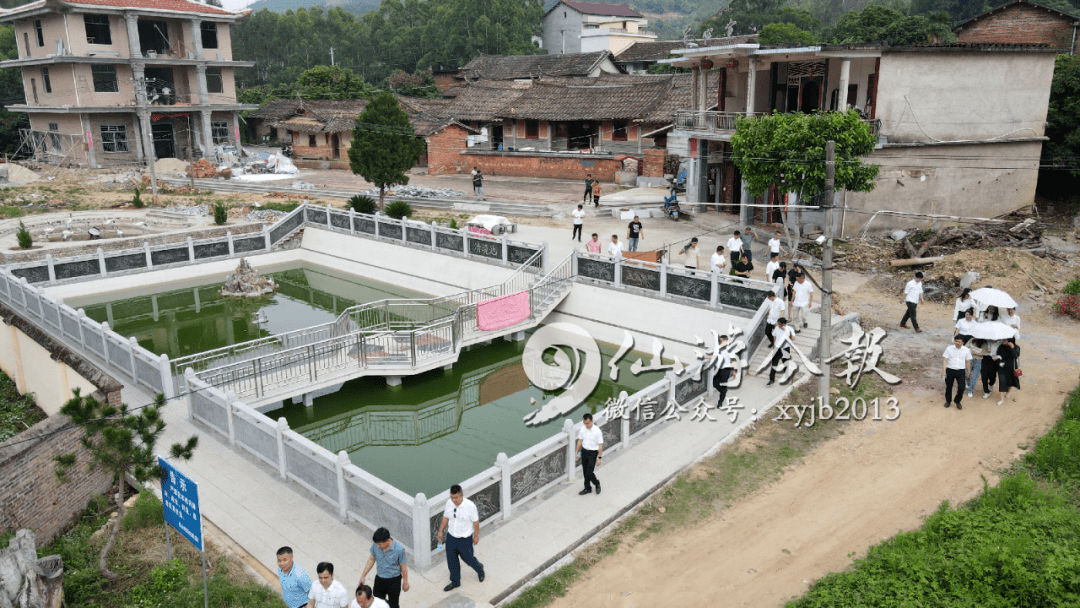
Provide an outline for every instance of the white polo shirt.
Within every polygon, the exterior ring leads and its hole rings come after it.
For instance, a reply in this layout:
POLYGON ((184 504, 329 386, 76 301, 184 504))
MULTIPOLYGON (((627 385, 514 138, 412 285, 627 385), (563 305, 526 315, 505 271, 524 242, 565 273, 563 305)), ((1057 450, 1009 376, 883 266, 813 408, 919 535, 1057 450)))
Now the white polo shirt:
POLYGON ((912 279, 907 283, 905 288, 906 302, 918 304, 919 298, 923 292, 922 284, 914 279, 912 279))
POLYGON ((971 328, 975 326, 977 322, 973 320, 969 321, 964 317, 955 323, 955 328, 958 329, 960 334, 969 335, 971 328))
POLYGON ((452 499, 448 499, 444 510, 444 517, 448 519, 447 532, 448 534, 457 538, 468 538, 472 536, 474 532, 474 528, 473 523, 479 521, 478 511, 474 503, 467 498, 463 498, 460 506, 454 505, 452 499))
POLYGON ((573 223, 575 225, 583 225, 583 219, 586 215, 583 210, 576 209, 572 211, 573 223))
POLYGON ((775 253, 779 254, 781 250, 781 240, 777 238, 773 238, 768 241, 770 253, 775 253))
POLYGON ((948 369, 961 370, 966 370, 966 362, 972 360, 972 355, 970 350, 965 345, 958 348, 953 344, 946 348, 943 354, 943 358, 947 361, 946 365, 948 369))
MULTIPOLYGON (((369 606, 369 608, 389 608, 389 604, 384 600, 373 596, 372 598, 372 602, 369 606)), ((349 608, 360 608, 360 607, 356 599, 353 599, 351 603, 349 604, 349 608)))
POLYGON ((732 353, 725 349, 720 352, 718 356, 719 360, 719 364, 718 369, 735 369, 736 365, 739 360, 739 355, 732 353))
POLYGON ((788 324, 784 327, 776 326, 773 331, 773 338, 779 343, 786 339, 790 342, 795 336, 793 328, 788 324))
POLYGON ((608 244, 607 250, 609 255, 613 257, 620 257, 623 250, 622 243, 616 241, 608 244))
POLYGON ((774 273, 779 267, 779 262, 769 261, 766 265, 766 276, 767 280, 772 281, 772 277, 774 273))
POLYGON ((328 588, 324 588, 320 582, 316 581, 313 583, 309 592, 309 600, 315 600, 315 608, 345 608, 349 605, 350 598, 349 594, 345 587, 338 580, 333 580, 328 588))
POLYGON ((741 253, 743 243, 741 239, 734 236, 728 240, 727 245, 728 251, 733 253, 737 252, 741 253))
POLYGON ((802 283, 796 282, 793 286, 794 297, 792 306, 797 307, 804 307, 809 306, 810 300, 810 295, 814 293, 813 285, 808 281, 804 280, 802 283))
POLYGON ((710 264, 710 269, 719 272, 723 273, 726 267, 727 262, 726 258, 723 254, 717 253, 713 253, 711 257, 710 264))
POLYGON ((784 302, 779 296, 770 301, 767 300, 768 307, 767 318, 767 323, 774 325, 784 314, 786 310, 786 306, 784 302))
POLYGON ((593 451, 599 450, 600 445, 603 444, 603 439, 602 432, 595 422, 590 430, 583 425, 579 431, 578 438, 581 442, 581 449, 593 451))

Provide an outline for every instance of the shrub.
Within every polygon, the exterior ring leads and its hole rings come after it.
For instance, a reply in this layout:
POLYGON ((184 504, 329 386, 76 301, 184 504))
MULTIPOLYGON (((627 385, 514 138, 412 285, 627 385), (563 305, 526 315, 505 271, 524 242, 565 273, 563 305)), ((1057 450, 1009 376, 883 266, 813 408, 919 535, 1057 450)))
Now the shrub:
POLYGON ((1075 279, 1070 281, 1067 285, 1062 291, 1065 295, 1080 296, 1080 279, 1075 279))
POLYGON ((455 218, 450 218, 449 228, 454 229, 459 229, 459 226, 455 218))
POLYGON ((141 194, 144 188, 140 187, 136 187, 134 190, 134 196, 132 201, 133 207, 141 209, 146 205, 141 198, 141 194))
POLYGON ((385 214, 395 219, 402 219, 413 215, 414 211, 410 204, 404 201, 395 201, 385 206, 385 214))
POLYGON ((300 203, 291 203, 270 202, 266 203, 262 203, 259 208, 262 210, 270 210, 288 213, 292 212, 298 207, 300 203))
POLYGON ((378 209, 376 201, 372 197, 364 195, 355 195, 347 201, 347 206, 354 210, 357 213, 359 213, 371 215, 377 212, 378 209))
POLYGON ((17 229, 17 239, 20 249, 29 249, 33 244, 33 239, 28 229, 24 225, 20 220, 18 231, 17 229))
POLYGON ((1034 450, 1024 456, 1024 462, 1042 477, 1064 483, 1080 482, 1080 420, 1068 419, 1062 421, 1048 434, 1039 439, 1034 450))
POLYGON ((1055 311, 1060 314, 1069 316, 1075 319, 1080 319, 1080 295, 1069 295, 1057 301, 1054 307, 1055 311))
POLYGON ((151 489, 144 487, 140 489, 139 497, 126 515, 122 524, 125 531, 154 526, 162 526, 165 522, 162 502, 156 496, 151 489))
POLYGON ((214 204, 213 212, 215 225, 223 225, 227 222, 228 216, 228 209, 221 201, 214 204))

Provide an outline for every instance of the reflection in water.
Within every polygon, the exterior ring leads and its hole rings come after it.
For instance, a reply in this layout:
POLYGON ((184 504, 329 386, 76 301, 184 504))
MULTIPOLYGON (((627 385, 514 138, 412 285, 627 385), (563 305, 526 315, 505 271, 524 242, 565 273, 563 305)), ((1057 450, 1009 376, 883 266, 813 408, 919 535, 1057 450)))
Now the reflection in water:
MULTIPOLYGON (((513 343, 498 339, 489 345, 477 345, 465 351, 450 371, 438 370, 403 379, 402 387, 388 387, 382 378, 362 378, 344 384, 341 391, 315 399, 311 408, 295 403, 268 414, 271 418, 286 417, 291 428, 333 452, 347 451, 353 463, 411 495, 422 492, 430 496, 493 465, 499 452, 511 456, 561 431, 563 417, 535 427, 527 427, 522 419, 529 412, 551 401, 558 394, 532 387, 521 364, 525 341, 513 343)), ((634 352, 620 360, 619 382, 611 382, 606 373, 587 400, 588 408, 579 407, 568 415, 577 421, 585 411, 599 411, 607 399, 617 397, 622 390, 632 393, 662 378, 662 372, 645 373, 635 377, 629 370, 631 361, 648 355, 634 352)), ((617 349, 613 345, 599 344, 604 368, 617 349)))
POLYGON ((209 283, 182 289, 105 302, 80 304, 75 298, 67 302, 76 308, 82 306, 89 317, 99 322, 108 322, 112 329, 123 336, 136 338, 140 345, 157 354, 166 354, 172 359, 267 336, 333 321, 342 311, 351 306, 389 298, 425 298, 430 296, 395 286, 315 266, 262 272, 279 284, 278 293, 260 298, 225 298, 218 293, 223 282, 209 283))

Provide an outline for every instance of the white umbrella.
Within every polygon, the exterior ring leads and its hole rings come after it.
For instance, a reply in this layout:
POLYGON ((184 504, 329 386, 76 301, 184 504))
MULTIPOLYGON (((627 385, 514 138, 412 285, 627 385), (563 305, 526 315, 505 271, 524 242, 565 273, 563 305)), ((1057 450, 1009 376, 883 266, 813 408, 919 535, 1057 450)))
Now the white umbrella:
POLYGON ((994 341, 1008 338, 1012 338, 1018 333, 1016 329, 1001 322, 992 321, 990 322, 975 323, 969 330, 968 334, 975 338, 994 341))
POLYGON ((989 306, 995 306, 1002 311, 1009 308, 1016 308, 1017 304, 1010 295, 1003 291, 991 288, 981 288, 970 292, 971 297, 979 303, 980 307, 984 309, 989 306))

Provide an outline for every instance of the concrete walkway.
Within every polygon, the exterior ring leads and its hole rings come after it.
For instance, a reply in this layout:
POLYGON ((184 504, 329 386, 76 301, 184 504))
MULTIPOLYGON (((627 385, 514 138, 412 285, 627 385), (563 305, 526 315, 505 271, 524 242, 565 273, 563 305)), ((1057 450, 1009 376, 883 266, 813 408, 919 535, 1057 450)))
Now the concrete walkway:
MULTIPOLYGON (((573 483, 559 485, 514 512, 512 519, 483 527, 476 556, 486 565, 487 579, 481 585, 472 571, 465 567, 461 587, 448 595, 441 590, 449 579, 444 560, 438 559, 428 571, 410 571, 411 591, 403 595, 403 606, 484 606, 536 574, 618 517, 630 506, 739 429, 752 423, 754 407, 759 414, 787 389, 783 386, 765 387, 763 377, 747 377, 730 395, 739 397, 744 409, 733 424, 722 411, 708 410, 714 420, 692 421, 693 411, 681 414, 681 420, 663 424, 629 449, 612 452, 598 471, 605 492, 579 497, 580 473, 573 483)), ((285 544, 294 547, 297 562, 313 574, 318 561, 334 562, 337 576, 349 589, 354 588, 369 554, 371 531, 352 523, 344 524, 328 506, 295 483, 282 481, 273 469, 255 461, 240 449, 231 448, 226 439, 186 418, 186 404, 178 400, 167 405, 164 416, 168 426, 160 444, 162 451, 193 434, 201 436, 194 460, 179 466, 198 482, 203 515, 233 542, 274 572, 275 549, 285 544)), ((125 401, 132 405, 146 403, 152 397, 125 387, 125 401)))

